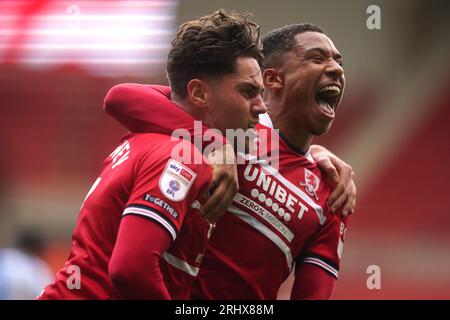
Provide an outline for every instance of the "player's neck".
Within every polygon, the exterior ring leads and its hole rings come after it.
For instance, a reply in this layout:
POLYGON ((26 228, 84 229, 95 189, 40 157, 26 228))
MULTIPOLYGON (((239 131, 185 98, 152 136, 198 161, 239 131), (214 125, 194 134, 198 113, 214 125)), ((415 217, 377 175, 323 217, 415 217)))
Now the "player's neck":
POLYGON ((171 100, 181 109, 193 117, 197 120, 202 121, 203 123, 207 125, 205 120, 201 112, 198 112, 198 108, 196 108, 190 104, 189 100, 186 98, 181 98, 175 94, 173 93, 172 92, 171 100))
POLYGON ((274 128, 279 129, 280 135, 282 138, 292 150, 302 154, 306 154, 312 142, 313 135, 301 133, 301 129, 295 128, 292 129, 284 125, 278 126, 276 122, 274 122, 274 128))
POLYGON ((172 101, 174 103, 180 108, 188 112, 188 111, 186 107, 186 103, 185 99, 181 98, 172 91, 171 96, 171 98, 170 98, 172 101))
POLYGON ((282 108, 273 108, 273 106, 268 106, 268 112, 273 124, 274 128, 279 130, 283 139, 288 145, 292 149, 297 152, 304 154, 308 151, 311 144, 314 136, 308 130, 304 130, 301 127, 292 125, 292 119, 290 119, 291 116, 284 112, 282 108))

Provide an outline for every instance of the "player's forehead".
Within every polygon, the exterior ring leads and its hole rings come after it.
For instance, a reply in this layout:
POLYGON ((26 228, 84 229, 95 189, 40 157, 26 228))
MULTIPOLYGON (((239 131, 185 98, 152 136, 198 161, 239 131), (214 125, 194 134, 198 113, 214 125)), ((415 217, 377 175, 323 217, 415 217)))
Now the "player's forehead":
POLYGON ((311 31, 307 32, 300 33, 294 36, 295 42, 295 47, 294 47, 298 54, 304 54, 315 50, 334 55, 342 56, 338 50, 335 46, 332 40, 325 34, 319 32, 311 31))
POLYGON ((257 88, 262 90, 263 88, 262 72, 258 63, 254 58, 244 57, 239 57, 236 59, 235 72, 229 76, 231 81, 235 85, 240 85, 245 84, 257 87, 257 88))

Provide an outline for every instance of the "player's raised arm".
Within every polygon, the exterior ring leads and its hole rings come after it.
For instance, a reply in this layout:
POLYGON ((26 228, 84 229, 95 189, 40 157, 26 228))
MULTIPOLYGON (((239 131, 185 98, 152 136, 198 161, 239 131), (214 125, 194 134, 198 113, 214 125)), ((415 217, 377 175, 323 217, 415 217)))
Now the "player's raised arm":
MULTIPOLYGON (((177 129, 186 129, 194 137, 195 119, 170 100, 171 88, 164 86, 139 84, 135 83, 124 83, 116 85, 110 89, 105 97, 103 107, 104 111, 115 120, 129 130, 133 132, 160 133, 170 135, 177 129)), ((199 130, 198 134, 201 134, 209 128, 198 122, 199 130)))
MULTIPOLYGON (((170 100, 170 87, 125 83, 114 86, 108 93, 104 101, 104 109, 107 114, 131 131, 142 132, 152 132, 170 135, 177 129, 187 129, 191 135, 203 135, 208 128, 200 124, 197 131, 194 125, 194 118, 182 110, 170 100)), ((213 223, 217 222, 231 203, 238 189, 237 168, 233 149, 227 142, 225 138, 221 136, 214 139, 222 139, 223 145, 207 156, 213 168, 213 175, 210 187, 210 197, 202 208, 202 215, 209 221, 213 223)))
POLYGON ((312 145, 310 149, 313 157, 316 160, 319 167, 324 173, 330 177, 335 186, 328 202, 333 213, 341 209, 344 216, 354 212, 356 204, 356 187, 354 179, 355 174, 351 166, 346 163, 324 147, 317 145, 312 145))

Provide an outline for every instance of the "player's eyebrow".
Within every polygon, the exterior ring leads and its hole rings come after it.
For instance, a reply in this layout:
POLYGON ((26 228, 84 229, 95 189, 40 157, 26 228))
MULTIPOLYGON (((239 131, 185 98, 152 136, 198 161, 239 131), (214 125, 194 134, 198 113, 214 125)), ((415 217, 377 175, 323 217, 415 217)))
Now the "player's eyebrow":
POLYGON ((243 83, 239 83, 237 86, 239 90, 248 90, 258 94, 260 94, 263 92, 264 88, 263 86, 252 82, 241 82, 243 83))
MULTIPOLYGON (((324 56, 328 56, 328 52, 322 48, 320 47, 314 47, 305 50, 305 54, 307 53, 311 53, 315 51, 319 52, 320 54, 324 56)), ((337 52, 333 54, 333 58, 336 59, 342 59, 342 55, 339 52, 335 51, 337 52)))

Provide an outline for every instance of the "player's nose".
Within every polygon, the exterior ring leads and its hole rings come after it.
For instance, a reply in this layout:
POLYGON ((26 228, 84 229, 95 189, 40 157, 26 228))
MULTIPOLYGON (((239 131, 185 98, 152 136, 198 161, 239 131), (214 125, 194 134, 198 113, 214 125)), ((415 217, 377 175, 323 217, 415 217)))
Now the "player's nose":
POLYGON ((268 111, 261 95, 258 95, 258 97, 256 97, 254 103, 252 104, 251 111, 252 115, 257 116, 260 114, 266 113, 268 111))
POLYGON ((339 78, 343 76, 344 72, 343 66, 339 64, 336 60, 332 59, 331 59, 329 63, 327 65, 325 69, 326 74, 333 78, 339 78))

